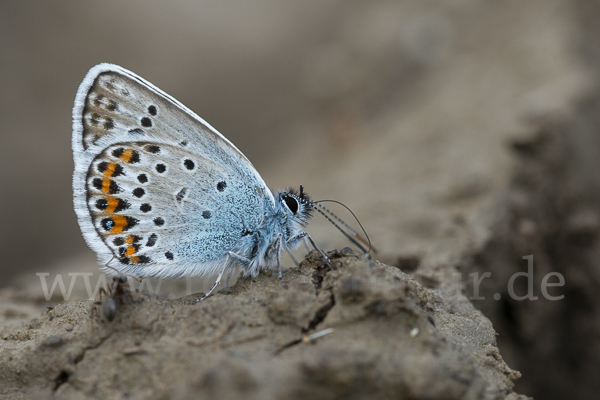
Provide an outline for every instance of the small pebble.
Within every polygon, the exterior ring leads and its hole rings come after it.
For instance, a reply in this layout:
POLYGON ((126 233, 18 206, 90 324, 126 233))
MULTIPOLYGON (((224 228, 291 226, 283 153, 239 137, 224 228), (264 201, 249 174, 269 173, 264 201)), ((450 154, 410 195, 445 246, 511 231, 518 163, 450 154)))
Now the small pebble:
POLYGON ((29 325, 30 329, 38 329, 41 327, 42 323, 42 321, 41 320, 37 318, 33 318, 30 322, 29 325))
POLYGON ((59 336, 50 336, 45 339, 42 343, 42 345, 49 347, 57 347, 63 344, 63 338, 59 336))
POLYGON ((342 255, 346 256, 353 255, 353 250, 349 247, 344 247, 341 251, 342 255))
POLYGON ((146 352, 147 351, 140 347, 131 347, 123 350, 123 354, 127 356, 139 354, 145 354, 146 352))

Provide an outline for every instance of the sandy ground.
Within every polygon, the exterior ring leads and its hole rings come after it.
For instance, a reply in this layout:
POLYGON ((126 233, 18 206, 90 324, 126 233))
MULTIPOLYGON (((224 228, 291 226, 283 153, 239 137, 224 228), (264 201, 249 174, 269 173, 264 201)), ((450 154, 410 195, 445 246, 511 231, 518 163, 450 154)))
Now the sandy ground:
POLYGON ((287 274, 288 288, 283 288, 271 274, 263 274, 256 279, 244 281, 196 305, 191 304, 196 295, 170 301, 156 300, 126 291, 116 297, 117 311, 114 315, 101 304, 85 301, 60 304, 29 322, 28 328, 7 334, 3 354, 11 362, 3 362, 0 368, 4 383, 3 394, 15 398, 55 396, 59 398, 259 398, 383 398, 516 399, 521 397, 511 394, 512 380, 521 376, 503 361, 496 346, 495 332, 489 320, 460 295, 449 301, 434 290, 428 289, 395 267, 389 267, 348 251, 338 254, 330 253, 335 269, 323 264, 317 251, 287 274))

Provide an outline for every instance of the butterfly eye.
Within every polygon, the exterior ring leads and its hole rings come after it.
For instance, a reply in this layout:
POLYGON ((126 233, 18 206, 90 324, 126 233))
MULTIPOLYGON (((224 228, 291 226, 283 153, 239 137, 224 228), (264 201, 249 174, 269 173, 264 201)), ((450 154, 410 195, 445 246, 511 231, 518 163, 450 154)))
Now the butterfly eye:
POLYGON ((299 206, 298 202, 294 197, 288 196, 282 196, 282 198, 285 202, 287 206, 293 214, 296 214, 298 210, 299 206))

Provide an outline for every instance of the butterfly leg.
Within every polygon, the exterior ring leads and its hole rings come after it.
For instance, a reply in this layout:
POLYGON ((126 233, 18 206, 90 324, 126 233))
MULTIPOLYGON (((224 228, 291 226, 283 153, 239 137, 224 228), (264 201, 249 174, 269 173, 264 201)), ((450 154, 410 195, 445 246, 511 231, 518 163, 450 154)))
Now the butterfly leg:
POLYGON ((302 239, 305 239, 308 234, 305 232, 301 232, 301 233, 295 236, 288 239, 285 244, 286 249, 293 248, 295 248, 302 239))
POLYGON ((306 234, 305 237, 309 240, 312 245, 322 256, 330 266, 332 269, 336 269, 335 268, 332 262, 328 256, 322 250, 318 248, 316 244, 312 238, 308 233, 304 232, 306 234))
POLYGON ((300 240, 304 239, 305 245, 307 245, 308 250, 310 251, 307 244, 308 240, 313 246, 323 257, 332 268, 333 264, 327 255, 320 249, 316 245, 314 241, 307 232, 303 232, 287 240, 286 245, 286 249, 289 253, 288 247, 294 248, 300 240))
POLYGON ((225 271, 229 265, 228 263, 225 263, 225 265, 222 269, 217 278, 217 279, 213 285, 205 295, 193 301, 192 304, 195 304, 203 300, 209 296, 214 290, 217 287, 221 280, 225 271))
POLYGON ((287 284, 283 281, 281 265, 280 258, 281 249, 282 245, 282 236, 280 233, 277 242, 276 256, 278 269, 278 277, 280 282, 283 287, 287 288, 287 284))
POLYGON ((228 256, 238 262, 240 265, 248 267, 251 263, 251 260, 247 258, 230 251, 228 252, 228 256))
POLYGON ((286 249, 285 249, 289 256, 292 260, 296 266, 299 266, 299 262, 297 260, 294 256, 292 252, 286 246, 286 249))
POLYGON ((305 237, 305 233, 303 232, 302 234, 298 235, 287 240, 284 247, 286 251, 296 266, 299 266, 299 263, 291 251, 290 248, 295 248, 297 244, 298 241, 305 237))

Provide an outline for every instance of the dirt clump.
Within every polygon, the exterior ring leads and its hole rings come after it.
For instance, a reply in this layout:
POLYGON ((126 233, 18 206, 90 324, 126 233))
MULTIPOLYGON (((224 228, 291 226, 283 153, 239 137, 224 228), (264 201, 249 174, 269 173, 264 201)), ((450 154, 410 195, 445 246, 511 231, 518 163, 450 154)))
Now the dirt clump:
POLYGON ((112 322, 99 310, 100 306, 92 300, 58 304, 24 329, 4 329, 0 372, 3 381, 2 394, 11 398, 30 398, 35 394, 67 399, 220 398, 368 398, 525 399, 511 392, 513 381, 521 375, 507 366, 499 355, 494 330, 489 320, 468 302, 449 300, 398 269, 349 251, 328 253, 334 268, 321 260, 321 255, 313 250, 301 264, 284 275, 287 287, 282 287, 274 274, 263 273, 254 279, 241 280, 198 304, 192 304, 197 294, 174 300, 159 300, 126 291, 120 296, 118 310, 112 322))

